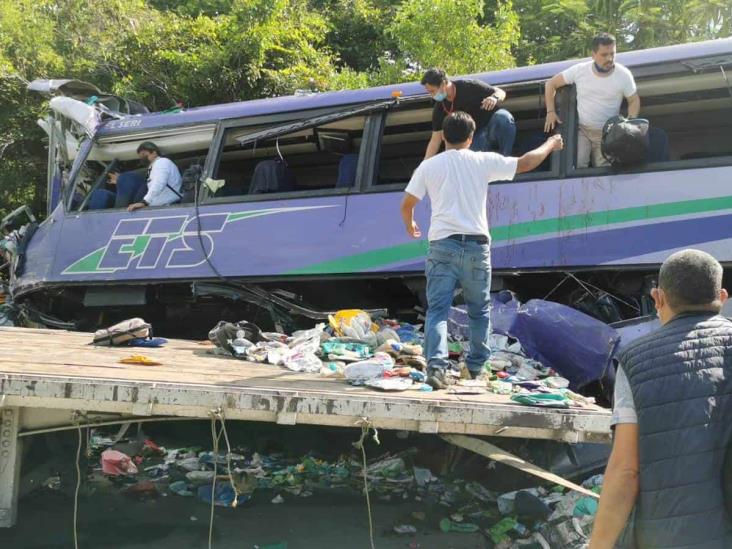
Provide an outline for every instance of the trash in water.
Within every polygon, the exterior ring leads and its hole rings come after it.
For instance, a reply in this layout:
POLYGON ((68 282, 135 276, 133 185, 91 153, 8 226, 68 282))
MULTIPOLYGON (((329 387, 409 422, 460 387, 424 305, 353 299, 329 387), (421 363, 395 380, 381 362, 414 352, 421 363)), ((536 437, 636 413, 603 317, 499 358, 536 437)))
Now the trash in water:
MULTIPOLYGON (((237 498, 231 485, 227 482, 217 482, 214 491, 214 505, 224 507, 235 507, 234 502, 236 499, 236 506, 240 505, 250 499, 250 495, 240 494, 237 498)), ((197 488, 197 497, 201 500, 207 503, 211 504, 211 485, 204 485, 197 488)))
POLYGON ((137 467, 129 456, 116 450, 108 449, 101 454, 101 462, 102 470, 105 475, 115 476, 122 475, 134 475, 138 473, 138 469, 137 467))
POLYGON ((476 532, 480 529, 477 524, 456 522, 448 518, 444 518, 440 521, 439 526, 442 532, 446 533, 453 532, 468 533, 472 533, 476 532))
POLYGON ((168 487, 170 491, 178 495, 183 496, 189 497, 194 495, 194 492, 190 490, 188 484, 184 481, 175 481, 177 482, 170 483, 168 487))

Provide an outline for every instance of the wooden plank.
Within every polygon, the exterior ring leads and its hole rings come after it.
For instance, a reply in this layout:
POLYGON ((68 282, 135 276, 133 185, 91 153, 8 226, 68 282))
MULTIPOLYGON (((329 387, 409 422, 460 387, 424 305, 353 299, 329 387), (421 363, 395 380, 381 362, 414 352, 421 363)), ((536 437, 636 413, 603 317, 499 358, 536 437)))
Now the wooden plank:
POLYGON ((595 499, 599 499, 599 495, 585 488, 548 471, 528 462, 513 454, 503 450, 496 446, 486 441, 462 435, 452 434, 442 436, 443 439, 452 444, 469 450, 492 460, 517 469, 545 480, 564 487, 578 492, 584 495, 595 499))
POLYGON ((209 348, 190 341, 172 340, 162 349, 91 347, 91 334, 17 328, 0 328, 0 345, 4 350, 0 360, 0 398, 14 405, 140 415, 178 415, 190 417, 206 417, 212 408, 223 406, 231 418, 295 424, 306 423, 349 426, 365 415, 381 427, 436 433, 458 433, 550 438, 575 442, 585 440, 604 442, 609 440, 609 412, 595 406, 562 410, 547 410, 516 405, 503 395, 452 395, 442 391, 429 393, 416 391, 385 393, 348 385, 343 380, 321 377, 316 374, 295 373, 283 368, 209 354, 209 348), (143 354, 161 362, 161 366, 123 365, 118 360, 133 354, 143 354))

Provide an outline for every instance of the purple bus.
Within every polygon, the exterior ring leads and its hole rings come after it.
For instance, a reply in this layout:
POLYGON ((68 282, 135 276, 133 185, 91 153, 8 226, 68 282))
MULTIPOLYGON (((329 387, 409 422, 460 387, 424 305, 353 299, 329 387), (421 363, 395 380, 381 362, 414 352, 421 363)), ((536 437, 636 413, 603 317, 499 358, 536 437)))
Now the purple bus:
MULTIPOLYGON (((138 106, 107 97, 114 107, 90 107, 81 101, 92 92, 79 83, 53 81, 39 86, 55 96, 43 125, 49 138, 48 217, 21 240, 10 285, 15 302, 67 322, 99 318, 98 311, 145 309, 169 319, 244 316, 242 309, 252 303, 272 314, 360 306, 412 307, 424 288, 423 265, 428 242, 411 240, 403 230, 398 208, 404 187, 424 154, 431 131, 431 100, 417 83, 350 91, 298 95, 150 114, 138 106), (128 212, 122 209, 89 210, 87 196, 102 183, 109 169, 139 170, 136 145, 149 139, 184 172, 201 174, 179 204, 128 212)), ((526 297, 552 297, 611 320, 636 316, 650 310, 643 297, 659 264, 669 253, 688 246, 704 249, 726 263, 732 263, 732 159, 732 38, 619 54, 617 59, 634 73, 643 105, 641 115, 652 124, 649 163, 622 172, 608 168, 575 169, 576 115, 574 89, 564 87, 557 97, 566 147, 537 171, 489 187, 489 204, 495 289, 511 289, 526 297)), ((472 75, 508 90, 505 107, 514 114, 518 131, 514 153, 518 156, 543 140, 543 82, 578 60, 472 75)), ((430 204, 419 205, 416 218, 426 235, 430 204)))

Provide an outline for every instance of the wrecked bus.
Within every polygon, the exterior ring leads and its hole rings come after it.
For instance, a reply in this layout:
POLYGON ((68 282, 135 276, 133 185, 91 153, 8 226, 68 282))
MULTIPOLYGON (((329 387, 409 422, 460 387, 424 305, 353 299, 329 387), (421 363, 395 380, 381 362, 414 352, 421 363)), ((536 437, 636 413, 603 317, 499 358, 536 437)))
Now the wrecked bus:
MULTIPOLYGON (((431 100, 417 83, 349 91, 313 93, 156 113, 71 80, 33 84, 51 97, 48 117, 40 122, 49 134, 48 208, 46 220, 13 233, 10 291, 15 305, 49 325, 87 327, 112 320, 101 313, 128 317, 138 312, 158 325, 176 325, 178 335, 197 322, 207 328, 221 318, 241 319, 249 306, 280 326, 299 314, 314 318, 341 307, 388 307, 397 315, 413 307, 424 291, 423 265, 428 242, 410 240, 402 226, 398 205, 411 174, 421 160, 431 133, 431 100), (141 170, 135 149, 142 141, 154 141, 184 174, 184 192, 180 203, 130 212, 125 209, 89 209, 89 195, 104 185, 110 170, 141 170)), ((671 251, 691 246, 711 252, 724 263, 732 262, 732 193, 732 89, 727 72, 732 64, 732 38, 618 54, 618 60, 632 70, 652 130, 648 163, 622 172, 608 168, 575 168, 576 118, 574 89, 564 87, 556 98, 566 145, 538 170, 489 187, 489 214, 492 236, 493 288, 514 290, 523 298, 550 297, 610 322, 653 312, 647 294, 659 264, 671 251)), ((543 83, 576 60, 473 75, 508 90, 505 107, 513 113, 518 128, 514 154, 519 155, 543 141, 543 83)), ((420 203, 415 216, 427 233, 430 205, 420 203)))

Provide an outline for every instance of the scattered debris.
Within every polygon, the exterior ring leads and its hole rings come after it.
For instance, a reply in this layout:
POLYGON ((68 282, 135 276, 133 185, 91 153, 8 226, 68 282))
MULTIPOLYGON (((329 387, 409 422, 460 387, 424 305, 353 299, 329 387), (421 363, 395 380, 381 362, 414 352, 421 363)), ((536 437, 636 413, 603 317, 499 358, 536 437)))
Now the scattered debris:
POLYGON ((143 355, 134 355, 122 359, 118 362, 125 364, 138 365, 151 366, 162 365, 162 363, 150 358, 143 355))
MULTIPOLYGON (((324 377, 344 379, 347 383, 381 391, 431 391, 432 387, 426 384, 426 359, 423 355, 423 334, 420 326, 387 319, 372 319, 366 311, 355 309, 340 311, 329 318, 329 325, 319 324, 312 329, 298 331, 290 335, 264 332, 251 322, 241 321, 236 323, 220 322, 209 332, 209 339, 215 346, 212 352, 251 361, 285 367, 295 372, 317 373, 324 377)), ((582 407, 594 404, 594 399, 584 397, 570 390, 570 381, 525 352, 520 341, 505 334, 493 333, 490 341, 492 354, 478 379, 470 379, 463 361, 469 350, 466 328, 467 312, 455 306, 450 314, 449 352, 452 364, 447 373, 449 394, 478 395, 488 393, 511 396, 514 401, 524 405, 560 408, 582 407)), ((515 324, 531 337, 533 357, 538 355, 534 333, 527 328, 545 320, 544 306, 534 301, 521 308, 515 300, 497 304, 504 325, 510 328, 515 324), (528 314, 532 322, 524 320, 528 314)), ((596 320, 582 316, 572 326, 596 320)), ((570 332, 565 336, 570 339, 575 336, 570 332)), ((552 312, 554 304, 548 304, 552 312)), ((580 358, 588 355, 579 353, 580 358)))

